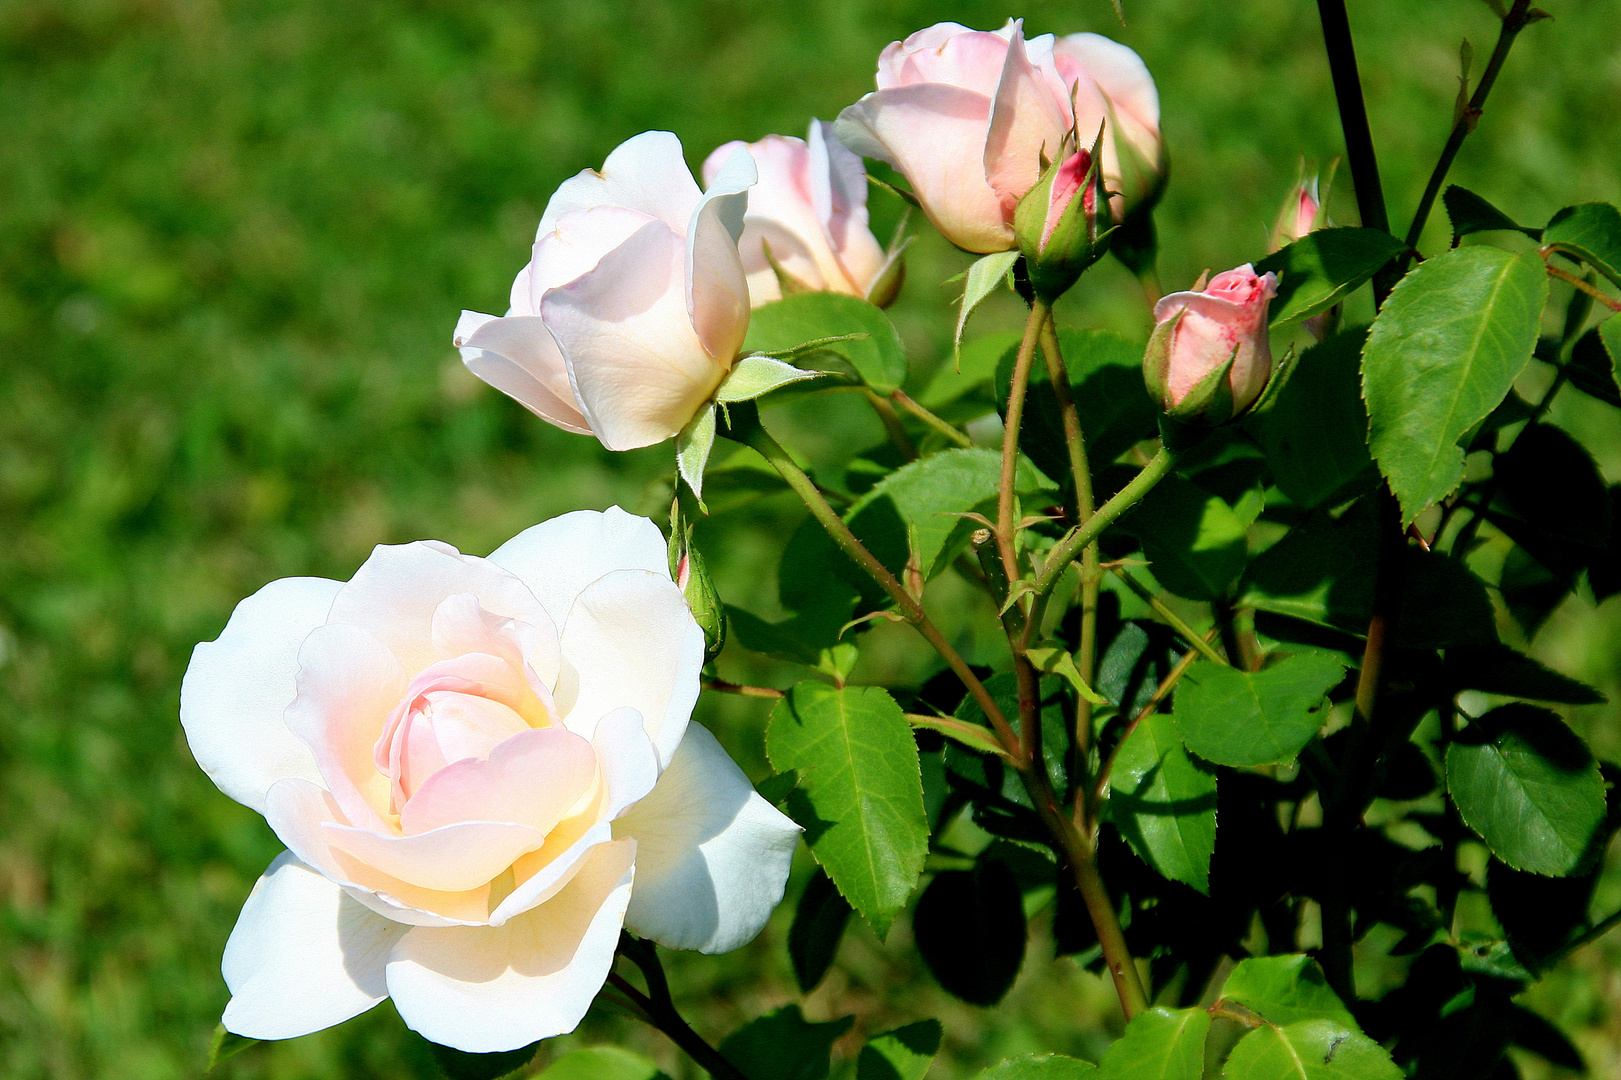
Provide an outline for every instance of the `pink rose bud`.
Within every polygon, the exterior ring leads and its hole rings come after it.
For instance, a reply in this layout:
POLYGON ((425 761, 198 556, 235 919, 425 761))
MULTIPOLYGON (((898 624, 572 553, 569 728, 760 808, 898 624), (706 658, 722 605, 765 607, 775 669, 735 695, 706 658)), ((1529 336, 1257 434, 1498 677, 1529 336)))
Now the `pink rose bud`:
POLYGON ((1026 38, 1016 19, 995 33, 974 31, 955 23, 940 23, 885 48, 878 61, 877 90, 841 112, 835 126, 840 138, 854 152, 889 163, 907 179, 931 222, 954 244, 976 254, 1015 248, 1014 210, 1040 179, 1047 162, 1060 158, 1066 137, 1076 131, 1086 141, 1105 128, 1101 168, 1110 191, 1123 193, 1112 210, 1118 218, 1137 200, 1151 199, 1163 170, 1157 89, 1142 59, 1128 47, 1095 34, 1026 38))
POLYGON ((868 227, 867 184, 863 162, 833 135, 832 125, 813 119, 806 140, 773 134, 753 143, 735 141, 719 147, 705 161, 702 172, 706 183, 712 183, 738 148, 747 151, 757 166, 760 181, 750 190, 740 243, 752 306, 757 307, 793 291, 831 291, 857 296, 881 305, 892 301, 900 283, 900 253, 886 253, 868 227))
POLYGON ((1089 150, 1079 149, 1051 165, 1039 183, 1020 202, 1015 215, 1015 227, 1021 251, 1026 259, 1031 286, 1044 300, 1053 301, 1073 284, 1078 276, 1109 249, 1104 229, 1100 227, 1099 208, 1107 204, 1097 157, 1089 150))
POLYGON ((1329 224, 1326 208, 1320 194, 1319 177, 1314 173, 1301 179, 1290 192, 1283 205, 1272 234, 1270 250, 1276 251, 1329 224))
POLYGON ((1276 293, 1276 274, 1256 275, 1250 263, 1215 276, 1202 291, 1179 292, 1162 297, 1154 309, 1156 325, 1145 356, 1145 379, 1168 416, 1189 426, 1206 427, 1225 423, 1242 414, 1256 402, 1271 377, 1272 361, 1268 335, 1268 305, 1276 293))

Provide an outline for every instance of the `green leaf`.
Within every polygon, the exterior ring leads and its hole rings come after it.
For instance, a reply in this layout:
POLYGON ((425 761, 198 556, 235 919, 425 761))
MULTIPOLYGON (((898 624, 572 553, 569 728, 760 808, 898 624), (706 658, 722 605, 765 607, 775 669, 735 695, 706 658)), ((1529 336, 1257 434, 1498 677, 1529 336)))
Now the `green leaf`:
POLYGON ((1516 256, 1492 247, 1473 246, 1452 250, 1420 264, 1399 282, 1373 324, 1363 354, 1363 385, 1370 421, 1369 445, 1373 456, 1401 503, 1404 526, 1430 505, 1451 494, 1463 477, 1464 453, 1458 441, 1502 401, 1531 356, 1548 288, 1541 261, 1534 253, 1516 256))
POLYGON ((212 1035, 207 1065, 207 1069, 211 1071, 224 1062, 261 1041, 228 1031, 222 1023, 217 1025, 212 1035))
POLYGON ((1540 533, 1592 549, 1604 548, 1612 528, 1611 510, 1603 477, 1588 450, 1560 428, 1541 421, 1522 430, 1508 451, 1495 457, 1494 469, 1500 492, 1507 503, 1540 533))
POLYGON ((1612 317, 1602 324, 1589 330, 1577 340, 1565 373, 1571 385, 1589 395, 1616 407, 1621 407, 1621 381, 1611 347, 1607 347, 1603 338, 1607 335, 1617 338, 1616 345, 1621 347, 1621 321, 1612 317))
POLYGON ((1215 845, 1216 825, 1216 776, 1188 757, 1172 716, 1157 713, 1147 716, 1125 740, 1118 752, 1110 779, 1111 792, 1106 807, 1109 818, 1141 858, 1166 878, 1179 881, 1208 896, 1209 868, 1215 845))
POLYGON ((818 868, 806 885, 796 909, 788 936, 788 950, 797 982, 802 993, 810 993, 822 981, 833 962, 851 912, 850 905, 838 891, 824 869, 818 868))
POLYGON ((1593 202, 1566 207, 1554 214, 1543 233, 1543 244, 1582 261, 1617 285, 1621 285, 1621 212, 1613 204, 1593 202))
POLYGON ((678 471, 702 506, 702 493, 704 472, 715 441, 717 429, 716 406, 706 405, 676 437, 676 452, 678 471))
POLYGON ((943 1029, 938 1020, 928 1019, 873 1037, 861 1051, 857 1061, 856 1080, 923 1080, 940 1046, 943 1029))
POLYGON ((959 316, 954 333, 954 351, 959 348, 967 321, 975 308, 994 291, 1004 283, 1019 255, 1017 250, 988 254, 975 261, 966 272, 965 292, 961 300, 959 316))
POLYGON ((907 714, 906 719, 913 727, 934 731, 976 752, 1003 755, 1007 753, 993 732, 982 724, 965 722, 953 719, 932 717, 925 714, 907 714))
MULTIPOLYGON (((1144 346, 1110 331, 1079 331, 1061 327, 1058 336, 1089 460, 1094 472, 1141 441, 1156 436, 1159 409, 1146 390, 1142 372, 1144 346)), ((1038 355, 1032 363, 1019 446, 1048 477, 1068 478, 1070 469, 1062 417, 1043 356, 1038 355)), ((1005 410, 1018 343, 1015 339, 1002 354, 995 371, 995 395, 1000 409, 1005 410)))
POLYGON ((1493 853, 1513 868, 1550 876, 1565 876, 1581 867, 1591 840, 1605 818, 1605 789, 1596 762, 1587 746, 1553 712, 1517 703, 1495 709, 1470 725, 1448 748, 1445 760, 1448 790, 1465 823, 1481 836, 1493 853))
POLYGON ((577 1049, 561 1055, 539 1074, 549 1080, 670 1080, 654 1063, 621 1047, 605 1046, 577 1049))
POLYGON ((915 943, 921 957, 942 988, 974 1005, 989 1006, 1001 1001, 1017 977, 1026 947, 1026 923, 1019 886, 1010 869, 999 860, 980 858, 973 869, 937 872, 918 900, 912 922, 915 943))
POLYGON ((728 1037, 719 1048, 721 1054, 751 1080, 823 1080, 831 1070, 831 1046, 851 1028, 854 1018, 849 1016, 825 1023, 806 1022, 798 1005, 789 1005, 754 1020, 728 1037))
POLYGON ((1621 384, 1621 317, 1611 316, 1601 323, 1596 329, 1610 357, 1611 363, 1611 377, 1617 384, 1621 384))
MULTIPOLYGON (((851 507, 844 517, 854 534, 897 576, 908 562, 909 534, 913 538, 926 579, 938 575, 961 553, 976 525, 960 516, 996 497, 1001 475, 1001 454, 990 449, 946 449, 902 466, 877 483, 851 507)), ((1037 489, 1038 480, 1027 467, 1021 474, 1017 486, 1022 493, 1037 489)))
MULTIPOLYGON (((1371 500, 1364 499, 1335 519, 1324 513, 1315 513, 1251 562, 1241 590, 1240 604, 1361 635, 1365 634, 1372 611, 1378 526, 1370 510, 1371 500)), ((1460 560, 1409 546, 1397 642, 1407 649, 1496 644, 1495 615, 1485 585, 1460 560)))
POLYGON ((1241 767, 1290 762, 1321 727, 1325 718, 1322 711, 1326 695, 1343 679, 1345 668, 1341 660, 1324 653, 1308 653, 1287 658, 1258 672, 1247 672, 1208 661, 1198 661, 1185 673, 1174 695, 1174 717, 1189 750, 1216 764, 1241 767))
POLYGON ((1276 484, 1291 500, 1307 509, 1345 501, 1349 496, 1372 488, 1379 478, 1367 446, 1368 417, 1361 396, 1360 377, 1361 352, 1368 328, 1353 326, 1306 350, 1269 394, 1261 409, 1247 414, 1241 424, 1265 452, 1276 484))
MULTIPOLYGON (((1597 864, 1579 876, 1552 878, 1516 870, 1495 858, 1488 864, 1486 889, 1493 916, 1503 929, 1515 958, 1531 971, 1541 971, 1582 931, 1588 928, 1588 913, 1600 869, 1597 864)), ((1596 842, 1603 843, 1605 838, 1601 835, 1596 842)))
POLYGON ((1455 690, 1471 689, 1500 695, 1567 704, 1599 704, 1607 700, 1603 694, 1586 684, 1545 667, 1533 658, 1504 645, 1462 647, 1446 650, 1444 676, 1455 690))
MULTIPOLYGON (((749 355, 739 359, 716 393, 716 400, 724 404, 754 399, 784 386, 823 376, 826 372, 802 370, 781 360, 761 355, 749 355)), ((831 338, 806 344, 801 351, 812 352, 815 347, 851 340, 847 338, 831 338)))
POLYGON ((1308 956, 1296 954, 1246 959, 1240 962, 1229 975, 1223 987, 1222 997, 1240 1004, 1273 1025, 1289 1025, 1303 1020, 1328 1019, 1353 1028, 1357 1025, 1352 1015, 1328 983, 1320 966, 1308 956))
POLYGON ((540 1045, 539 1041, 514 1050, 489 1053, 469 1053, 428 1041, 429 1049, 447 1080, 494 1080, 512 1073, 528 1064, 533 1058, 540 1045))
POLYGON ((1028 1054, 999 1062, 981 1072, 975 1080, 1089 1080, 1096 1075, 1096 1067, 1083 1060, 1056 1054, 1028 1054))
POLYGON ((1203 1074, 1205 1040, 1211 1024, 1211 1014, 1200 1008, 1173 1010, 1155 1006, 1133 1018, 1120 1038, 1111 1045, 1099 1064, 1098 1072, 1099 1080, 1198 1080, 1203 1074))
POLYGON ((1221 1074, 1229 1080, 1403 1080, 1403 1074, 1384 1049, 1361 1032, 1330 1020, 1307 1020, 1280 1028, 1269 1026, 1250 1031, 1236 1044, 1221 1074))
POLYGON ((907 362, 899 336, 885 314, 875 306, 856 297, 830 292, 805 292, 788 296, 752 311, 744 352, 766 354, 787 352, 812 341, 827 341, 824 349, 847 360, 857 376, 877 393, 888 394, 899 387, 907 375, 907 362))
POLYGON ((1279 279, 1278 292, 1270 306, 1270 322, 1275 326, 1300 321, 1334 306, 1403 250, 1404 244, 1394 236, 1377 229, 1345 227, 1317 230, 1254 264, 1255 273, 1277 272, 1279 279))
POLYGON ((1456 185, 1448 185, 1442 197, 1452 227, 1454 247, 1462 237, 1483 231, 1517 231, 1535 240, 1541 240, 1542 230, 1521 226, 1478 194, 1456 185))
POLYGON ((774 707, 768 724, 766 749, 774 770, 799 769, 802 782, 788 801, 789 812, 804 829, 811 850, 847 900, 884 938, 895 914, 904 906, 922 871, 928 843, 917 748, 902 711, 886 691, 878 687, 835 687, 817 682, 802 682, 774 707))
POLYGON ((1118 527, 1139 539, 1157 580, 1170 591, 1191 599, 1207 600, 1226 599, 1244 571, 1247 558, 1247 523, 1220 497, 1173 474, 1160 481, 1139 504, 1120 518, 1118 527))

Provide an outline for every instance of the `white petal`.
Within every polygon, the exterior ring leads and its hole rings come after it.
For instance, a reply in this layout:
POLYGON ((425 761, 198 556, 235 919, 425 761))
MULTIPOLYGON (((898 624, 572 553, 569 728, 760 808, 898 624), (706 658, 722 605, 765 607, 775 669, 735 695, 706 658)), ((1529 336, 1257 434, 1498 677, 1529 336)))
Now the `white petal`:
POLYGON ((540 236, 535 243, 531 274, 537 303, 546 290, 566 284, 594 268, 607 253, 617 247, 650 221, 661 220, 649 214, 615 205, 601 205, 560 215, 556 220, 553 231, 540 236))
POLYGON ((560 515, 525 530, 496 549, 488 559, 522 579, 557 627, 562 626, 581 590, 612 570, 641 569, 670 578, 667 541, 652 521, 614 506, 605 511, 582 510, 560 515))
POLYGON ((761 797, 711 734, 699 724, 690 724, 676 754, 651 794, 615 822, 615 835, 637 839, 637 878, 626 920, 628 929, 670 947, 717 953, 740 947, 757 934, 782 898, 800 828, 761 797))
POLYGON ((1060 107, 1061 98, 1055 95, 1046 75, 1032 64, 1025 48, 1021 25, 1016 25, 1007 49, 1004 69, 998 86, 983 155, 985 178, 1008 210, 1033 187, 1040 177, 1042 156, 1054 161, 1061 156, 1062 142, 1069 125, 1068 109, 1060 107))
POLYGON ((218 639, 196 645, 181 686, 180 719, 195 760, 226 795, 263 814, 265 793, 278 780, 294 776, 317 782, 320 774, 309 748, 284 725, 283 714, 296 695, 297 655, 304 638, 325 620, 342 583, 320 578, 288 578, 272 582, 238 604, 218 639))
POLYGON ((617 841, 595 847, 586 866, 552 900, 498 927, 411 928, 396 944, 386 967, 387 988, 407 1025, 437 1043, 472 1053, 503 1051, 573 1030, 602 986, 611 967, 632 883, 635 841, 617 841))
POLYGON ((741 347, 749 321, 749 294, 738 242, 742 233, 749 189, 759 180, 755 162, 746 148, 739 147, 722 167, 695 212, 687 230, 685 271, 687 307, 692 324, 707 353, 728 368, 741 347))
POLYGON ((575 402, 561 353, 539 316, 511 316, 502 318, 464 311, 454 339, 466 366, 483 381, 512 398, 544 420, 574 433, 590 434, 590 428, 575 402))
POLYGON ((446 597, 459 593, 474 594, 487 612, 533 624, 543 632, 550 619, 523 582, 488 560, 461 554, 454 547, 435 541, 420 541, 402 545, 379 545, 335 598, 328 621, 366 629, 394 654, 407 671, 413 674, 441 658, 433 647, 431 629, 434 612, 446 597))
POLYGON ((672 132, 652 131, 633 136, 610 153, 600 171, 588 169, 565 181, 549 201, 537 231, 537 241, 555 229, 558 217, 570 212, 605 205, 625 207, 659 218, 679 234, 684 233, 701 194, 684 160, 681 142, 672 132))
POLYGON ((600 441, 609 449, 626 450, 656 443, 675 436, 714 394, 732 357, 717 362, 700 341, 687 307, 683 268, 685 239, 660 221, 651 221, 601 260, 596 268, 567 285, 547 291, 541 303, 542 314, 566 360, 576 400, 600 441))
POLYGON ((564 665, 554 697, 569 729, 591 738, 600 719, 622 706, 637 710, 663 764, 667 765, 680 742, 698 694, 705 639, 680 591, 667 577, 646 571, 628 570, 609 573, 582 591, 565 622, 560 640, 564 665))
POLYGON ((337 886, 286 852, 276 858, 254 887, 226 944, 222 967, 232 997, 221 1020, 228 1031, 254 1039, 287 1039, 330 1027, 367 1010, 387 996, 383 968, 390 951, 408 928, 366 909, 337 886))

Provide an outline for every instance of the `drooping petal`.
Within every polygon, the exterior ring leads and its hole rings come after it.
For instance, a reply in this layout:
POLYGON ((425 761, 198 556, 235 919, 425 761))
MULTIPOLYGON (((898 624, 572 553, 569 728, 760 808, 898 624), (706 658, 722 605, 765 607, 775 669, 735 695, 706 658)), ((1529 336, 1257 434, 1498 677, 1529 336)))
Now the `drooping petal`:
POLYGON ((738 148, 717 173, 688 226, 685 265, 688 310, 694 330, 707 353, 728 370, 742 345, 749 321, 749 294, 738 242, 743 230, 749 188, 759 180, 754 160, 745 148, 738 148))
POLYGON ((555 626, 562 627, 575 601, 586 586, 612 571, 627 569, 644 570, 670 579, 666 539, 652 521, 614 506, 605 511, 581 510, 564 514, 528 528, 496 549, 488 559, 520 578, 539 601, 555 626))
POLYGON ((562 355, 540 317, 533 315, 500 318, 464 310, 453 338, 467 368, 483 381, 517 401, 543 420, 575 433, 590 434, 590 428, 574 401, 562 355))
POLYGON ((284 724, 283 713, 297 694, 298 650, 309 633, 324 622, 342 583, 320 578, 286 578, 271 583, 238 604, 220 637, 195 647, 181 687, 180 718, 193 756, 222 792, 262 814, 266 791, 277 781, 291 776, 317 781, 320 774, 309 748, 284 724))
POLYGON ((588 169, 565 181, 550 199, 537 231, 537 241, 554 230, 557 220, 566 213, 602 205, 625 207, 660 219, 678 234, 684 234, 701 194, 685 162, 680 141, 672 132, 650 131, 633 136, 610 153, 600 171, 588 169))
POLYGON ((615 834, 637 840, 637 878, 625 924, 632 930, 667 946, 717 953, 737 948, 755 936, 781 900, 800 827, 764 800, 712 735, 699 724, 690 724, 681 745, 651 793, 615 822, 615 834))
POLYGON ((498 927, 412 928, 396 943, 386 967, 387 988, 406 1024, 436 1043, 473 1053, 508 1050, 573 1030, 602 986, 611 966, 632 884, 635 841, 620 841, 599 845, 569 885, 543 905, 498 927))
POLYGON ((940 84, 920 84, 873 92, 842 111, 834 127, 840 139, 854 152, 888 162, 907 178, 932 223, 953 243, 971 252, 986 253, 1010 249, 1015 235, 1005 217, 1000 199, 986 180, 984 168, 985 137, 991 113, 992 98, 974 91, 940 84))
POLYGON ((542 626, 543 609, 520 580, 487 560, 462 554, 449 545, 434 541, 419 541, 402 545, 379 545, 335 598, 328 621, 365 628, 387 647, 407 670, 414 673, 440 659, 432 644, 432 619, 437 607, 449 595, 470 592, 488 612, 542 626))
POLYGON ((557 706, 565 712, 568 729, 591 738, 600 719, 622 706, 639 712, 663 764, 667 764, 680 743, 698 692, 704 649, 704 637, 679 589, 667 577, 646 571, 626 570, 606 574, 581 592, 564 624, 561 640, 564 663, 556 694, 557 706))
POLYGON ((233 995, 221 1019, 227 1030, 253 1039, 289 1039, 332 1026, 368 1010, 388 995, 383 970, 390 952, 409 927, 373 913, 287 851, 276 858, 254 887, 226 944, 222 966, 224 978, 233 995))
POLYGON ((471 758, 453 762, 426 779, 401 809, 400 827, 409 836, 463 821, 510 822, 529 826, 544 834, 549 832, 586 791, 596 776, 596 756, 589 742, 559 727, 524 731, 497 745, 486 760, 471 758))
POLYGON ((1069 127, 1069 116, 1042 73, 1031 63, 1026 51, 1021 24, 1016 24, 1005 54, 1005 64, 996 93, 983 155, 986 180, 999 197, 1005 214, 1010 218, 1015 204, 1037 183, 1043 169, 1043 157, 1050 162, 1060 158, 1064 137, 1069 127))
POLYGON ((376 744, 392 711, 408 688, 407 674, 393 654, 371 633, 353 625, 330 623, 308 634, 299 652, 298 695, 285 711, 286 726, 310 748, 325 784, 351 823, 377 829, 389 811, 390 779, 376 768, 376 744))
POLYGON ((675 436, 711 397, 727 369, 704 349, 688 313, 683 268, 685 235, 672 232, 663 222, 650 222, 601 260, 596 268, 566 286, 549 290, 542 302, 542 313, 568 364, 576 399, 598 438, 608 449, 625 450, 656 443, 675 436))

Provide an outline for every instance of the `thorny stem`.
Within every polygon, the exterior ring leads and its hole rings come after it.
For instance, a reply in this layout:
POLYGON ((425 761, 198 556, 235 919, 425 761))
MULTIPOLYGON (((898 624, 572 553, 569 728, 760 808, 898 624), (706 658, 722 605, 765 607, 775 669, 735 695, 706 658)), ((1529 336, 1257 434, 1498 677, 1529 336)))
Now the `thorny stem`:
POLYGON ((1010 391, 1005 416, 996 529, 995 533, 1000 556, 1010 583, 1020 578, 1016 552, 1016 534, 1013 512, 1017 472, 1019 437, 1030 369, 1042 326, 1048 318, 1051 309, 1038 297, 1032 304, 1013 367, 1010 391))
POLYGON ((622 933, 620 951, 640 968, 648 985, 649 993, 645 994, 617 973, 609 973, 608 981, 647 1014, 649 1023, 665 1034, 717 1080, 750 1080, 742 1072, 692 1029, 675 1008, 662 967, 651 942, 640 941, 622 933))
POLYGON ((968 435, 933 412, 902 391, 898 389, 891 393, 890 398, 897 406, 962 448, 972 448, 974 444, 968 435))
POLYGON ((1545 263, 1545 269, 1550 276, 1569 283, 1612 311, 1621 312, 1621 302, 1607 295, 1588 282, 1579 277, 1551 264, 1545 263))
POLYGON ((928 617, 919 599, 911 595, 892 574, 849 529, 811 480, 777 441, 761 425, 755 410, 733 405, 724 434, 759 451, 791 487, 838 546, 890 596, 908 622, 912 623, 959 677, 984 713, 1004 745, 1014 753, 1019 745, 1018 737, 983 683, 928 617))
MULTIPOLYGON (((1530 12, 1531 0, 1514 0, 1512 7, 1502 19, 1499 38, 1467 106, 1455 120, 1447 141, 1425 188, 1406 238, 1408 250, 1415 249, 1446 176, 1466 137, 1475 128, 1487 98, 1518 34, 1534 19, 1530 12)), ((1405 268, 1407 257, 1403 256, 1398 264, 1398 271, 1405 268)))
POLYGON ((906 461, 915 461, 918 457, 918 451, 906 431, 894 407, 889 400, 863 386, 862 393, 880 419, 890 440, 906 461))
POLYGON ((1201 635, 1150 590, 1139 581, 1123 565, 1115 564, 1109 568, 1142 600, 1192 646, 1194 650, 1215 663, 1228 665, 1228 660, 1209 643, 1209 635, 1201 635))
POLYGON ((1123 488, 1084 523, 1073 528, 1058 541, 1049 553, 1034 583, 1036 597, 1043 597, 1052 590, 1070 562, 1099 536, 1105 528, 1141 500, 1175 465, 1176 454, 1163 446, 1143 469, 1123 488))

